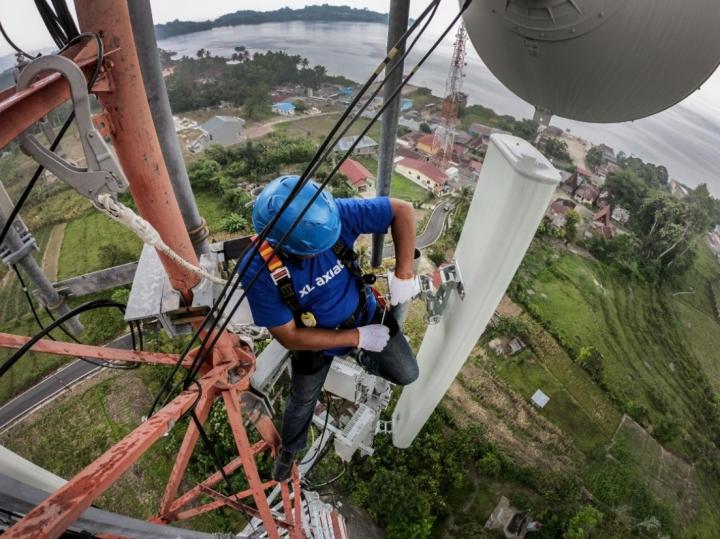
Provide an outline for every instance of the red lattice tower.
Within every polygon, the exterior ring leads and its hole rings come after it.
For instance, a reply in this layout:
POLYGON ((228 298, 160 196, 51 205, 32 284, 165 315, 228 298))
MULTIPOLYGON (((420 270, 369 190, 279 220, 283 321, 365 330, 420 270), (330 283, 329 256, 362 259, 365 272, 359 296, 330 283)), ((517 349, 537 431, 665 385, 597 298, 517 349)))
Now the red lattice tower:
POLYGON ((452 154, 455 137, 455 131, 458 124, 458 115, 460 107, 465 103, 466 97, 462 90, 466 53, 467 32, 463 23, 461 22, 456 33, 452 58, 441 109, 442 115, 442 124, 436 128, 432 151, 434 161, 439 167, 444 168, 452 154))

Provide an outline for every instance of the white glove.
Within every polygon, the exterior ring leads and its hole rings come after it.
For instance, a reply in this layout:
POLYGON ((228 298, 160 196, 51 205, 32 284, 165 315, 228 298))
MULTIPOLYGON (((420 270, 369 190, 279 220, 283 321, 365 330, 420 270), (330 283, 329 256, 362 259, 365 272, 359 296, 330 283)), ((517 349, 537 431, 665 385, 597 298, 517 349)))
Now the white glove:
POLYGON ((374 324, 372 325, 362 326, 357 328, 359 335, 359 341, 358 348, 373 352, 381 352, 385 347, 390 337, 389 330, 387 326, 380 324, 374 324))
POLYGON ((391 307, 411 300, 420 293, 420 286, 418 277, 414 276, 409 279, 402 279, 395 276, 394 272, 388 272, 388 277, 390 300, 391 307))

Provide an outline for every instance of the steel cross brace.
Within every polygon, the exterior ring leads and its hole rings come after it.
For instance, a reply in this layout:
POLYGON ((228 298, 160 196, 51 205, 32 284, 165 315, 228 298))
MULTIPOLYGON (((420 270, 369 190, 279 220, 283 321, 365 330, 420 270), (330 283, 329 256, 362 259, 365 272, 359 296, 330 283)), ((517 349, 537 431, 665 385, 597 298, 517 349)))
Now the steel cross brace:
MULTIPOLYGON (((292 539, 303 539, 299 490, 298 469, 294 468, 295 506, 293 515, 288 487, 283 488, 283 505, 287 514, 281 516, 271 511, 265 490, 275 487, 277 482, 260 480, 255 461, 256 455, 267 450, 275 455, 279 447, 279 436, 267 413, 259 413, 257 407, 244 411, 243 405, 254 401, 241 398, 250 388, 250 379, 254 370, 254 357, 243 348, 239 340, 228 339, 213 350, 212 365, 203 365, 204 376, 199 380, 201 395, 195 386, 181 394, 128 435, 29 513, 5 533, 8 538, 57 538, 110 486, 147 451, 152 444, 169 431, 186 412, 193 408, 201 423, 205 421, 214 402, 220 397, 225 404, 239 456, 224 467, 225 474, 230 474, 242 467, 250 488, 231 497, 216 499, 210 503, 182 510, 187 505, 208 492, 223 479, 219 471, 174 500, 200 433, 194 422, 190 422, 170 477, 159 515, 151 520, 160 523, 186 519, 225 506, 235 507, 261 519, 270 539, 280 539, 278 526, 284 528, 292 539), (263 440, 251 445, 245 427, 246 419, 255 426, 263 440), (252 496, 255 507, 251 507, 238 500, 252 496)), ((178 355, 132 351, 69 343, 40 340, 30 350, 65 355, 78 355, 107 360, 117 360, 161 364, 176 364, 178 355)), ((19 348, 30 339, 25 337, 0 333, 0 347, 19 348)), ((191 353, 182 365, 188 366, 195 354, 191 353)))

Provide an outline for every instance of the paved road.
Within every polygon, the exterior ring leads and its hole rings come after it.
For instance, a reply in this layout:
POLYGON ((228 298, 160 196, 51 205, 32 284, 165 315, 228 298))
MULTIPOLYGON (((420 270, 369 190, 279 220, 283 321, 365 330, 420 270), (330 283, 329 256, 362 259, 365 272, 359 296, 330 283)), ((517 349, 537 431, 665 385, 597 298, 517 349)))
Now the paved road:
MULTIPOLYGON (((444 229, 447 217, 451 212, 445 209, 446 205, 454 206, 454 201, 442 200, 433 210, 424 231, 416 237, 416 249, 422 249, 431 245, 440 238, 444 229)), ((383 258, 388 258, 394 256, 394 245, 391 243, 385 245, 383 252, 383 258)))
MULTIPOLYGON (((101 368, 78 359, 60 369, 47 377, 37 384, 14 398, 0 407, 0 433, 5 430, 34 410, 74 384, 84 379, 101 368)), ((131 349, 131 343, 130 334, 126 334, 105 345, 118 348, 131 349)))

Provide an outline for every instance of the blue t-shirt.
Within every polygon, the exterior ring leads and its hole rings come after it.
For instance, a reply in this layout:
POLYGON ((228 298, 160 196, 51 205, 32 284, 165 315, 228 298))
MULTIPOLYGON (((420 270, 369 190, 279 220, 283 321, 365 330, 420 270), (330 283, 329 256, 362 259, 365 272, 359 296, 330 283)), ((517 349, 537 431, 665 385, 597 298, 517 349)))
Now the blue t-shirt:
MULTIPOLYGON (((360 291, 355 277, 341 262, 331 248, 309 259, 283 259, 289 272, 302 309, 313 314, 319 328, 335 329, 354 313, 358 305, 360 291)), ((392 222, 392 208, 388 197, 378 197, 371 199, 336 199, 342 225, 340 237, 347 247, 352 247, 360 234, 385 233, 392 222)), ((256 325, 270 328, 286 324, 293 319, 293 314, 283 301, 276 286, 272 280, 268 270, 264 268, 260 276, 247 293, 247 297, 256 325)), ((263 258, 256 253, 241 283, 245 288, 264 264, 263 258)), ((378 304, 372 294, 367 294, 367 311, 372 316, 378 304)), ((342 354, 350 349, 326 350, 327 354, 342 354)), ((248 254, 240 264, 245 264, 248 254)))

